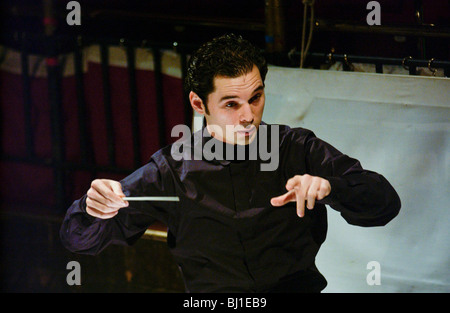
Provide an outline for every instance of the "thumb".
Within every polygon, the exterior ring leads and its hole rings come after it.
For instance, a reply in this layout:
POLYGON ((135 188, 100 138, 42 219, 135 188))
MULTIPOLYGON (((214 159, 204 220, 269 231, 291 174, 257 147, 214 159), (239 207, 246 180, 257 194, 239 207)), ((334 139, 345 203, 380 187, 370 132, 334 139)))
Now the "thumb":
MULTIPOLYGON (((111 182, 110 186, 112 190, 115 194, 121 198, 126 196, 123 191, 122 188, 122 184, 121 186, 120 182, 114 181, 115 182, 111 182)), ((123 200, 122 200, 127 206, 128 204, 128 202, 123 200)))
POLYGON ((295 192, 294 190, 291 190, 286 193, 277 197, 275 197, 271 198, 270 203, 274 206, 282 206, 291 201, 295 201, 296 197, 295 192))
POLYGON ((121 197, 125 196, 125 194, 123 192, 122 187, 120 183, 120 182, 113 181, 115 182, 111 182, 110 186, 113 192, 117 195, 121 197))

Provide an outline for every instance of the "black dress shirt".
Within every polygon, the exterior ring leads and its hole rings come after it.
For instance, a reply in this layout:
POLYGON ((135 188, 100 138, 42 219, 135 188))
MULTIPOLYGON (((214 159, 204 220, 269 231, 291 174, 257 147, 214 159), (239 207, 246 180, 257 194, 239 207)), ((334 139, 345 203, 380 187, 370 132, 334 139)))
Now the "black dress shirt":
POLYGON ((277 125, 279 132, 279 163, 275 171, 261 171, 261 164, 268 161, 248 157, 253 149, 257 149, 258 144, 247 145, 247 159, 243 160, 217 158, 212 160, 188 158, 180 160, 179 156, 187 151, 186 147, 194 148, 216 138, 204 137, 202 130, 197 132, 183 142, 185 149, 175 156, 180 147, 180 141, 160 150, 153 155, 148 163, 121 181, 124 192, 127 196, 178 196, 181 202, 131 202, 129 207, 121 209, 114 218, 102 220, 88 215, 85 210, 85 196, 74 202, 67 212, 60 233, 62 241, 66 248, 74 252, 97 254, 110 243, 133 244, 156 219, 168 225, 168 245, 183 275, 188 292, 317 292, 326 287, 326 281, 315 266, 315 258, 327 232, 327 216, 325 204, 340 212, 343 218, 350 224, 362 226, 383 226, 399 213, 400 200, 395 190, 382 175, 362 168, 359 161, 343 154, 329 144, 317 138, 310 130, 277 125), (297 217, 295 201, 280 207, 270 205, 270 199, 286 193, 286 183, 292 176, 306 174, 326 178, 331 184, 331 193, 321 201, 317 201, 313 210, 306 209, 304 218, 297 217))

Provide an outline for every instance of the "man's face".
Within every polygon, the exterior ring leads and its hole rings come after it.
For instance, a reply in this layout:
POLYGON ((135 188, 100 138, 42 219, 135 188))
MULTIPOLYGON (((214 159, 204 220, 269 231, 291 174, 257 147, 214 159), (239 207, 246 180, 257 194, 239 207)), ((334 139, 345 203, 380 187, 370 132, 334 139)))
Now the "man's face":
POLYGON ((265 103, 264 84, 261 78, 258 68, 254 66, 252 71, 236 78, 220 77, 215 77, 214 82, 215 90, 208 97, 207 103, 209 114, 205 113, 208 131, 217 139, 232 144, 246 145, 252 142, 256 136, 256 132, 261 122, 265 103))

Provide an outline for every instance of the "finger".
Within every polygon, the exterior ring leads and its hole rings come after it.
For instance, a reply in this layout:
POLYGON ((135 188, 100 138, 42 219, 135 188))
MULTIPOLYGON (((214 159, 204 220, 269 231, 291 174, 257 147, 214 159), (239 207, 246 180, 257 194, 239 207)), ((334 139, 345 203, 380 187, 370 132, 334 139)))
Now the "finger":
POLYGON ((111 183, 111 188, 116 195, 118 195, 125 206, 128 206, 129 202, 121 198, 127 196, 123 193, 122 186, 119 182, 114 181, 114 182, 111 183))
POLYGON ((323 180, 320 185, 318 193, 317 200, 321 200, 330 194, 331 190, 331 186, 328 180, 323 180))
POLYGON ((295 186, 300 184, 300 175, 299 177, 298 175, 293 177, 288 180, 285 186, 287 190, 292 190, 295 186))
POLYGON ((88 197, 87 199, 86 197, 86 206, 95 210, 95 211, 107 214, 116 212, 121 208, 119 207, 112 207, 108 205, 106 205, 93 199, 88 197))
POLYGON ((111 181, 114 185, 115 181, 103 180, 99 180, 95 185, 93 181, 92 188, 93 188, 106 199, 107 199, 111 202, 111 206, 115 204, 124 206, 124 200, 118 195, 114 192, 111 186, 111 181))
POLYGON ((286 193, 280 196, 272 198, 271 199, 270 201, 273 206, 282 206, 289 202, 294 201, 295 201, 296 197, 295 196, 295 190, 291 190, 286 193))
POLYGON ((88 196, 87 199, 95 200, 97 202, 109 207, 114 208, 120 208, 124 206, 123 203, 120 203, 112 201, 111 200, 106 198, 95 189, 93 188, 92 188, 88 190, 87 195, 88 196))
POLYGON ((307 207, 310 211, 311 210, 314 208, 316 198, 317 198, 319 187, 320 189, 320 180, 318 179, 313 179, 311 184, 308 189, 307 194, 307 198, 306 196, 307 202, 307 207))
POLYGON ((113 217, 118 214, 118 211, 113 212, 109 213, 104 213, 97 210, 91 207, 87 206, 86 208, 86 212, 90 215, 101 219, 108 219, 113 217))
POLYGON ((303 217, 304 216, 305 206, 306 193, 305 188, 299 187, 294 187, 296 197, 297 205, 296 203, 297 209, 297 214, 299 217, 303 217))

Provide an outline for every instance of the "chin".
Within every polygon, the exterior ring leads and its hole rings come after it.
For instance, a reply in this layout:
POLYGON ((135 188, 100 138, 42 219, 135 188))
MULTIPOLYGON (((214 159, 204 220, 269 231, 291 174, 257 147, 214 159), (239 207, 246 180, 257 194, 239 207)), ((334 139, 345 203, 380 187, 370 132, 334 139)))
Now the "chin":
POLYGON ((255 140, 257 134, 256 130, 254 133, 249 136, 239 136, 236 141, 236 144, 241 145, 247 145, 251 143, 255 140))

